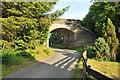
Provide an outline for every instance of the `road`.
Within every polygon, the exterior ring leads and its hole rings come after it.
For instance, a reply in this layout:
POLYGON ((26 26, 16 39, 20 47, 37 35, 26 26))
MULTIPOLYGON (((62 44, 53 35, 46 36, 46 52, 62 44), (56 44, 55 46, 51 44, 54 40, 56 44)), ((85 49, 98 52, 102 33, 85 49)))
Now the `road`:
POLYGON ((28 67, 20 70, 6 77, 7 78, 72 78, 73 72, 75 68, 75 66, 77 63, 79 57, 79 53, 74 50, 64 49, 51 48, 54 50, 54 54, 46 59, 43 60, 39 62, 34 64, 34 65, 28 67))

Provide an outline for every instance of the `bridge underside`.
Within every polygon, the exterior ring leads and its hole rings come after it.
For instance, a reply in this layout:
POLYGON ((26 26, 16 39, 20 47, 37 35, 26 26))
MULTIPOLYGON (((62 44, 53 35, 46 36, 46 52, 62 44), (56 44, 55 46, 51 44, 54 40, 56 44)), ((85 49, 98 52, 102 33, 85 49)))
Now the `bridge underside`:
POLYGON ((59 29, 56 29, 50 32, 51 33, 58 33, 63 35, 64 36, 64 40, 63 45, 65 48, 70 48, 74 47, 75 38, 74 37, 74 33, 71 31, 67 29, 61 28, 57 28, 59 29))

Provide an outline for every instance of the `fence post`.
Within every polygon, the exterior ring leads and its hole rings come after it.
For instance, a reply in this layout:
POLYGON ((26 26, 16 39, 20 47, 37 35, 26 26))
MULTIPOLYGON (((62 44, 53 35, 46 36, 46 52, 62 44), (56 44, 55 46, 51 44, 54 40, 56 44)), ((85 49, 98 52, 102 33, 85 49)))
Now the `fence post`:
POLYGON ((87 80, 86 69, 87 65, 86 67, 87 61, 87 51, 84 51, 83 54, 84 59, 83 60, 83 72, 84 76, 83 80, 87 80))
MULTIPOLYGON (((91 76, 88 72, 88 77, 91 78, 91 76)), ((87 67, 91 69, 91 65, 87 65, 89 66, 87 67)))

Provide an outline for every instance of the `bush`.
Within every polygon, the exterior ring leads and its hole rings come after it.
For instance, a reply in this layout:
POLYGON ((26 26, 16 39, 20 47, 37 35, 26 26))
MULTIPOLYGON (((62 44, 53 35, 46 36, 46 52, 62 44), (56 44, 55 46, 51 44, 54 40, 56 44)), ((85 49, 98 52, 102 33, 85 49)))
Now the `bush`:
POLYGON ((82 56, 84 51, 85 51, 85 48, 81 47, 77 47, 79 48, 72 48, 72 50, 75 50, 79 52, 80 54, 80 56, 82 56))
POLYGON ((110 61, 110 57, 106 56, 104 56, 103 59, 103 61, 110 61))
POLYGON ((35 52, 34 50, 30 49, 29 52, 35 59, 37 57, 38 59, 39 55, 40 52, 38 51, 35 52))
POLYGON ((10 49, 6 49, 2 51, 2 64, 8 65, 12 65, 14 62, 13 61, 13 57, 15 57, 14 52, 14 50, 10 49))
POLYGON ((93 46, 87 46, 86 51, 87 49, 87 57, 90 58, 94 58, 98 60, 101 61, 110 61, 110 52, 109 54, 110 50, 110 47, 109 49, 108 43, 106 43, 104 39, 100 37, 97 39, 96 40, 93 46), (95 58, 95 57, 96 57, 97 58, 95 58))
POLYGON ((8 48, 6 47, 8 43, 7 41, 3 40, 1 40, 3 50, 4 49, 8 48))
POLYGON ((96 57, 96 55, 92 46, 87 46, 86 51, 87 49, 87 56, 88 58, 92 58, 96 57))
POLYGON ((28 60, 28 59, 21 56, 17 56, 15 55, 15 51, 11 49, 6 49, 2 51, 2 64, 4 64, 8 66, 13 65, 13 64, 16 65, 22 64, 23 62, 28 60))
POLYGON ((14 64, 14 60, 13 60, 15 56, 13 55, 6 54, 2 55, 2 64, 9 65, 7 66, 14 64))
POLYGON ((25 50, 26 48, 26 44, 28 43, 26 43, 22 40, 15 40, 14 43, 18 46, 14 49, 17 51, 18 50, 25 50))
POLYGON ((52 55, 54 51, 53 50, 49 48, 45 48, 44 51, 48 56, 51 56, 52 55))
POLYGON ((30 43, 30 48, 35 49, 35 47, 39 46, 40 44, 40 40, 31 40, 30 43))
POLYGON ((22 57, 24 56, 15 56, 13 57, 12 58, 12 64, 17 65, 23 64, 25 61, 29 61, 29 59, 27 58, 22 57))
POLYGON ((34 60, 34 58, 31 54, 31 53, 24 51, 26 50, 22 50, 20 51, 15 55, 17 56, 21 56, 25 58, 29 58, 30 60, 34 60))
POLYGON ((109 54, 110 50, 110 47, 109 49, 108 43, 106 43, 104 39, 100 37, 95 41, 93 48, 95 52, 96 56, 97 57, 101 58, 105 56, 110 57, 110 52, 109 54))
POLYGON ((59 48, 64 49, 65 47, 63 45, 55 43, 52 43, 51 47, 59 48))

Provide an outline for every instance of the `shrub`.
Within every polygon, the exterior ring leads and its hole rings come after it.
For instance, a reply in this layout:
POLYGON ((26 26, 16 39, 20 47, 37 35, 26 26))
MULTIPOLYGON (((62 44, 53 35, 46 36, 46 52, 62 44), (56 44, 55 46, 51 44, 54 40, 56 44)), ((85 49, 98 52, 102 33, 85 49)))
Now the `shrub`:
POLYGON ((85 50, 84 48, 80 47, 76 48, 72 48, 72 50, 76 50, 82 54, 85 50))
POLYGON ((44 51, 48 56, 51 56, 52 55, 54 51, 53 50, 49 48, 45 48, 44 51))
POLYGON ((13 57, 12 58, 12 64, 17 65, 23 64, 25 61, 29 61, 29 59, 27 58, 22 57, 24 56, 15 56, 13 57))
POLYGON ((87 46, 86 51, 87 49, 87 57, 90 58, 96 57, 96 55, 92 46, 87 46))
POLYGON ((79 52, 80 54, 80 56, 82 56, 84 51, 85 51, 85 48, 81 47, 77 47, 79 48, 72 48, 72 50, 75 50, 79 52))
POLYGON ((103 61, 110 61, 110 57, 106 56, 104 56, 103 59, 103 61))
POLYGON ((35 50, 30 49, 29 52, 34 58, 39 58, 40 54, 39 55, 40 51, 35 49, 35 50))
POLYGON ((14 57, 13 53, 15 52, 11 49, 6 49, 2 51, 2 64, 9 65, 13 64, 12 59, 14 57))
POLYGON ((17 46, 15 48, 16 51, 20 50, 24 50, 28 48, 27 47, 28 43, 24 42, 21 38, 21 40, 15 40, 14 42, 17 46))
POLYGON ((52 43, 51 47, 59 48, 64 49, 65 48, 62 44, 52 43))
POLYGON ((11 49, 6 49, 2 51, 2 64, 4 64, 8 66, 13 65, 13 64, 16 65, 22 64, 23 62, 28 60, 28 59, 21 56, 17 56, 15 55, 15 51, 11 49))
POLYGON ((100 57, 106 56, 110 56, 110 52, 109 54, 110 49, 108 45, 108 43, 106 43, 104 39, 100 37, 95 41, 93 48, 95 52, 96 56, 97 57, 102 58, 100 57))
POLYGON ((14 64, 14 61, 13 60, 15 56, 13 55, 6 54, 2 55, 2 64, 9 65, 7 66, 14 64))
POLYGON ((4 49, 8 48, 7 43, 8 45, 8 41, 2 40, 1 41, 3 50, 4 49))
POLYGON ((34 58, 31 54, 31 53, 24 51, 26 50, 22 50, 20 51, 15 55, 18 56, 23 56, 25 58, 29 58, 30 60, 34 60, 34 58))
POLYGON ((40 44, 40 40, 31 40, 30 43, 30 48, 35 49, 35 47, 39 46, 40 44))

